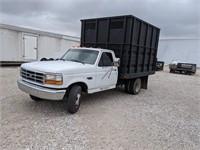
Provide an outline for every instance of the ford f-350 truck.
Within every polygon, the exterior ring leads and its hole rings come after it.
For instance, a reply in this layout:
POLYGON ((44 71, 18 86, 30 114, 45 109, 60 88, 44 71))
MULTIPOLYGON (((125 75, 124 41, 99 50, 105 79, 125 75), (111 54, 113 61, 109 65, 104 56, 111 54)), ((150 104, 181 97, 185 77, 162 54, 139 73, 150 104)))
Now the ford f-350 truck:
POLYGON ((138 94, 142 88, 147 90, 148 76, 155 73, 158 42, 160 29, 131 15, 127 16, 122 16, 102 18, 98 18, 86 20, 82 20, 81 43, 82 47, 72 48, 67 51, 59 60, 53 61, 44 61, 27 63, 21 65, 21 79, 18 80, 18 88, 29 94, 33 100, 38 101, 45 99, 52 100, 67 100, 66 110, 71 113, 76 113, 80 106, 82 92, 90 94, 115 88, 118 85, 124 85, 126 92, 130 94, 138 94), (92 48, 86 48, 88 47, 94 47, 92 48))
POLYGON ((38 101, 43 99, 54 100, 59 100, 68 99, 67 110, 71 113, 75 113, 78 109, 80 105, 80 101, 81 93, 85 92, 89 94, 97 92, 115 88, 117 83, 118 75, 118 70, 117 68, 119 59, 116 58, 114 52, 110 50, 103 49, 87 48, 74 48, 67 51, 67 52, 60 60, 56 61, 47 61, 27 63, 21 65, 21 76, 22 78, 18 80, 18 87, 23 91, 29 94, 32 99, 38 101))

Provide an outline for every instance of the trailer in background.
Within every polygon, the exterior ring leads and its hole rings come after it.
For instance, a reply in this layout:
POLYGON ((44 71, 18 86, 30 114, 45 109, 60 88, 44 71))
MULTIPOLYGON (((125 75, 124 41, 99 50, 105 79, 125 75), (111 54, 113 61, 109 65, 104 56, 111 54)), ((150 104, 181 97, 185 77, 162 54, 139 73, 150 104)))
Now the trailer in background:
POLYGON ((120 58, 119 76, 118 83, 124 83, 131 84, 132 81, 138 78, 142 79, 142 88, 147 88, 148 76, 155 73, 156 69, 157 54, 159 37, 160 29, 138 18, 131 15, 121 16, 100 18, 88 19, 81 20, 82 24, 81 37, 81 46, 90 47, 110 49, 115 52, 116 57, 120 58))
POLYGON ((43 58, 59 58, 71 47, 80 45, 80 40, 79 38, 70 36, 53 33, 42 31, 25 28, 9 25, 4 24, 0 24, 0 62, 1 66, 10 65, 18 65, 24 62, 28 62, 33 61, 40 60, 43 58))

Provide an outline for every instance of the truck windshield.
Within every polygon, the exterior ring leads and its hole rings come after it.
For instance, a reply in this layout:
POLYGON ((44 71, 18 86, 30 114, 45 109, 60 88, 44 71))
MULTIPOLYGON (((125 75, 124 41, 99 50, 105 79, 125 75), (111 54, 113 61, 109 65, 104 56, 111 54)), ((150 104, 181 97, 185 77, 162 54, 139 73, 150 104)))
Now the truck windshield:
POLYGON ((79 62, 85 64, 94 64, 95 62, 99 52, 98 51, 83 49, 69 49, 61 58, 62 60, 71 61, 79 62))

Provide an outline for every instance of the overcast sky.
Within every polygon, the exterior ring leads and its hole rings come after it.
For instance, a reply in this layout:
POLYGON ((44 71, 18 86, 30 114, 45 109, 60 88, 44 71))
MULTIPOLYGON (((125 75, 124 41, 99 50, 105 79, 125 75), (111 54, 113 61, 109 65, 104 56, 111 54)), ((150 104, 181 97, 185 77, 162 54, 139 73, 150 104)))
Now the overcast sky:
POLYGON ((74 36, 80 36, 81 24, 80 19, 121 15, 128 15, 130 14, 140 18, 160 28, 161 28, 161 38, 185 38, 200 39, 200 0, 0 0, 0 23, 8 24, 36 29, 58 33, 74 36))

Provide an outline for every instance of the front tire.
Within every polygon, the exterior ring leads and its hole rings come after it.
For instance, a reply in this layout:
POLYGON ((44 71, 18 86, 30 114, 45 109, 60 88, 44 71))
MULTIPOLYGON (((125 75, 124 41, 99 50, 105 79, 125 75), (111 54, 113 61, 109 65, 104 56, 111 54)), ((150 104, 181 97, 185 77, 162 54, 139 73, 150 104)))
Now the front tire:
POLYGON ((36 97, 32 95, 30 95, 30 98, 35 101, 42 101, 43 99, 36 97))
POLYGON ((72 114, 76 113, 78 110, 80 106, 81 101, 80 100, 82 94, 82 90, 81 86, 77 85, 73 85, 70 90, 69 92, 67 104, 67 111, 72 114))

